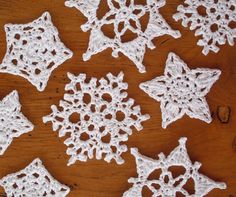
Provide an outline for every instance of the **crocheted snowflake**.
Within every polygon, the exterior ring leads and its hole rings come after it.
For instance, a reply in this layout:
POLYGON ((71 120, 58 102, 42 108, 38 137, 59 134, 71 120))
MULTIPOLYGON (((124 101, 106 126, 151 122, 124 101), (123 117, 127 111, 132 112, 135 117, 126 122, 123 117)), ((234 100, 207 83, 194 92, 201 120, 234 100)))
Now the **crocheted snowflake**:
POLYGON ((20 112, 21 110, 21 105, 19 102, 19 97, 17 91, 14 91, 8 95, 1 101, 0 102, 0 155, 3 155, 6 150, 10 145, 12 142, 14 138, 18 137, 23 134, 32 131, 34 127, 32 123, 28 121, 26 117, 20 112))
POLYGON ((219 45, 224 45, 227 41, 232 47, 234 44, 234 38, 236 38, 236 0, 200 0, 202 1, 196 0, 185 0, 184 2, 185 6, 179 5, 177 9, 179 11, 172 17, 176 20, 182 20, 182 25, 185 27, 190 26, 190 30, 195 30, 195 36, 201 36, 201 38, 197 44, 204 47, 202 52, 206 55, 211 51, 214 51, 216 54, 219 50, 219 45))
POLYGON ((68 49, 65 46, 60 40, 58 36, 58 32, 56 28, 53 24, 49 13, 45 12, 42 16, 30 23, 26 24, 15 25, 11 24, 6 24, 5 26, 7 45, 7 51, 2 63, 0 66, 0 73, 8 73, 21 76, 28 80, 32 84, 40 91, 44 90, 52 72, 55 69, 66 60, 72 57, 72 52, 68 49))
POLYGON ((166 64, 164 75, 156 78, 150 81, 146 82, 140 84, 140 88, 148 94, 148 95, 156 100, 161 102, 162 122, 162 127, 165 128, 171 123, 181 118, 186 114, 190 117, 199 119, 208 123, 212 122, 211 114, 205 96, 210 90, 213 84, 218 80, 221 73, 221 70, 199 68, 191 70, 188 67, 178 56, 173 53, 169 53, 168 58, 166 64))
POLYGON ((203 197, 208 193, 215 188, 226 189, 226 184, 216 182, 201 174, 198 171, 202 164, 198 162, 192 163, 188 155, 186 147, 186 142, 187 138, 181 138, 179 141, 179 146, 174 149, 167 158, 163 153, 159 153, 159 159, 157 160, 141 155, 136 148, 131 148, 131 154, 133 154, 135 158, 137 167, 138 178, 130 178, 127 182, 134 184, 131 188, 123 194, 123 197, 142 197, 142 193, 143 187, 146 187, 153 193, 152 196, 175 197, 179 195, 189 197, 203 197), (185 187, 191 179, 194 181, 194 185, 195 192, 191 195, 185 187), (184 168, 184 173, 181 168, 181 173, 177 175, 178 171, 174 171, 171 167, 184 168), (153 178, 151 174, 158 170, 160 171, 159 178, 156 172, 157 177, 153 178))
POLYGON ((81 11, 88 19, 87 23, 81 26, 82 30, 85 32, 91 30, 90 40, 88 50, 83 56, 84 62, 90 59, 92 55, 96 54, 110 47, 113 51, 112 55, 116 58, 118 57, 118 53, 121 52, 131 60, 132 60, 140 72, 145 72, 145 67, 142 63, 146 49, 146 46, 151 49, 156 48, 152 42, 154 38, 162 36, 166 34, 173 36, 174 38, 178 38, 181 36, 179 31, 173 31, 159 12, 159 9, 165 5, 165 0, 150 0, 146 1, 146 5, 137 4, 134 0, 106 0, 109 10, 101 19, 97 17, 101 2, 101 0, 66 0, 65 5, 69 7, 74 7, 81 11), (102 28, 107 25, 114 25, 114 38, 111 38, 105 35, 102 28), (141 18, 148 14, 149 14, 149 20, 145 30, 142 29, 141 18), (126 42, 122 38, 130 31, 136 36, 133 40, 126 42))
POLYGON ((22 196, 31 197, 44 197, 42 196, 49 197, 55 196, 58 197, 65 197, 70 192, 70 188, 64 185, 63 185, 53 178, 43 165, 40 159, 37 158, 29 165, 24 169, 16 173, 10 174, 6 176, 0 180, 0 185, 4 188, 7 195, 7 196, 24 197, 22 196))
POLYGON ((128 89, 128 84, 123 82, 123 74, 122 72, 117 76, 113 76, 111 73, 107 74, 107 78, 102 78, 98 81, 96 78, 92 78, 89 82, 86 82, 86 75, 82 74, 75 76, 69 73, 68 76, 71 81, 66 87, 65 90, 69 92, 64 95, 64 100, 60 100, 60 108, 57 108, 54 104, 52 107, 52 112, 50 115, 43 118, 44 123, 48 122, 52 122, 54 131, 59 130, 59 137, 71 135, 64 142, 68 147, 67 154, 71 156, 68 165, 74 164, 76 160, 87 161, 88 158, 91 159, 96 155, 96 159, 100 159, 105 156, 104 160, 110 162, 113 158, 118 164, 122 164, 124 161, 121 157, 122 153, 127 151, 127 146, 121 143, 128 140, 128 136, 132 134, 132 126, 136 128, 138 131, 142 130, 141 122, 149 119, 149 115, 142 115, 140 111, 140 107, 134 105, 134 100, 126 97, 129 95, 124 91, 128 89))

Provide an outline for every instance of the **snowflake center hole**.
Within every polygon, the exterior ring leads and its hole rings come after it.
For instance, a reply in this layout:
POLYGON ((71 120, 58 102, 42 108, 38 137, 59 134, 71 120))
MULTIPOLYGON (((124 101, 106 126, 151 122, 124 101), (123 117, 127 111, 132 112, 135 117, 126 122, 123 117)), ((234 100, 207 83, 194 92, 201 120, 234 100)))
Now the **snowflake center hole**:
POLYGON ((125 114, 121 111, 117 111, 116 114, 116 119, 121 122, 125 119, 125 114))
POLYGON ((217 32, 218 30, 218 25, 216 24, 212 24, 210 28, 212 32, 217 32))
POLYGON ((75 124, 81 121, 80 116, 80 114, 76 112, 72 113, 69 117, 69 121, 74 124, 75 124))
POLYGON ((80 135, 80 140, 83 141, 88 141, 90 138, 90 136, 85 132, 80 135))
POLYGON ((200 5, 197 9, 198 14, 203 17, 207 16, 207 14, 206 7, 205 7, 201 5, 201 7, 200 5))

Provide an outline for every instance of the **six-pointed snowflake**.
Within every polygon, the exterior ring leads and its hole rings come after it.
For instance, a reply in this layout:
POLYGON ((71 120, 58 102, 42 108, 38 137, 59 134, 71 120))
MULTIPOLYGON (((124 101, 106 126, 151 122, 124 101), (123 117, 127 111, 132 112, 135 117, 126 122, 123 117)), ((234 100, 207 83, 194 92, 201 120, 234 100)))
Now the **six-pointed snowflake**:
POLYGON ((0 102, 0 155, 3 155, 6 150, 10 145, 12 142, 14 138, 18 137, 23 134, 32 131, 34 127, 32 123, 28 121, 26 117, 21 113, 21 105, 19 102, 19 97, 17 91, 13 91, 0 102))
POLYGON ((176 20, 182 20, 182 25, 185 27, 190 26, 190 30, 195 30, 195 36, 201 36, 201 38, 197 44, 204 47, 203 50, 203 54, 207 55, 210 51, 214 51, 216 54, 219 50, 219 45, 224 45, 227 41, 232 47, 234 44, 234 38, 236 38, 236 30, 235 26, 236 22, 236 0, 200 0, 202 1, 196 0, 184 0, 185 6, 179 5, 177 9, 179 11, 172 17, 176 20))
POLYGON ((152 42, 154 38, 167 34, 177 38, 181 36, 179 31, 173 31, 159 12, 159 9, 165 5, 165 0, 147 0, 145 5, 135 4, 134 0, 106 0, 110 10, 99 20, 97 16, 101 0, 68 0, 64 3, 69 7, 75 7, 83 13, 88 19, 87 23, 81 26, 83 31, 91 31, 89 46, 87 51, 83 57, 84 61, 89 60, 91 56, 100 52, 108 48, 112 48, 114 57, 118 57, 118 52, 122 53, 134 62, 140 72, 145 72, 145 67, 142 62, 143 62, 146 47, 153 49, 156 48, 152 42), (114 25, 115 38, 110 38, 105 35, 102 29, 104 25, 114 25), (129 31, 130 31, 138 37, 125 43, 121 38, 129 31), (149 14, 149 19, 146 30, 142 30, 142 25, 139 19, 146 14, 149 14))
POLYGON ((181 118, 185 114, 192 118, 196 118, 209 123, 212 121, 211 114, 205 96, 210 90, 213 84, 218 80, 221 73, 221 70, 211 69, 199 68, 191 70, 188 67, 178 56, 173 53, 170 53, 167 60, 164 75, 156 78, 150 81, 146 82, 140 84, 140 88, 144 91, 150 96, 156 100, 161 102, 162 122, 162 127, 165 128, 171 123, 181 118))
POLYGON ((216 182, 203 175, 198 172, 201 165, 202 164, 198 162, 192 163, 188 155, 186 147, 186 142, 187 138, 181 138, 179 141, 179 146, 174 149, 167 158, 163 153, 159 154, 159 159, 157 160, 141 155, 136 148, 131 148, 131 154, 133 154, 136 160, 137 169, 138 177, 129 179, 129 183, 132 183, 133 185, 130 189, 123 194, 123 197, 142 197, 142 191, 145 186, 152 192, 152 196, 175 197, 179 194, 179 195, 189 197, 203 197, 208 193, 215 188, 226 189, 226 184, 216 182), (185 187, 191 179, 193 180, 195 185, 194 190, 195 190, 194 194, 190 194, 185 187), (185 169, 185 171, 177 175, 170 167, 181 167, 185 169), (154 171, 160 169, 160 176, 153 178, 151 175, 154 171))
POLYGON ((66 60, 72 57, 72 52, 68 49, 65 46, 60 40, 58 36, 58 32, 56 28, 53 24, 49 13, 45 12, 42 16, 30 23, 26 24, 6 24, 5 27, 7 43, 7 51, 2 63, 0 66, 0 73, 8 73, 21 76, 28 80, 32 84, 40 91, 44 90, 52 72, 55 69, 66 60))
POLYGON ((64 185, 63 185, 53 178, 43 165, 40 159, 37 158, 30 164, 24 169, 16 173, 10 174, 4 177, 0 180, 0 185, 4 188, 7 195, 7 196, 22 197, 24 196, 29 197, 54 197, 52 196, 61 197, 65 197, 70 192, 70 188, 64 185))
POLYGON ((123 82, 123 74, 122 72, 117 76, 113 76, 111 73, 107 74, 107 78, 102 78, 98 81, 96 78, 92 78, 89 82, 86 82, 86 75, 81 73, 78 77, 71 74, 67 74, 71 81, 66 87, 65 90, 69 92, 64 95, 64 100, 60 100, 60 109, 53 105, 51 114, 43 118, 43 122, 52 122, 54 131, 59 130, 59 136, 62 137, 69 133, 70 137, 64 142, 68 147, 67 154, 71 156, 68 165, 70 165, 76 162, 76 160, 87 161, 88 158, 91 159, 96 155, 96 159, 100 159, 105 156, 104 160, 110 162, 113 158, 118 164, 122 164, 124 161, 121 156, 122 153, 127 151, 127 146, 122 143, 128 140, 128 136, 132 134, 132 130, 131 127, 135 127, 138 131, 142 129, 141 121, 142 122, 149 119, 149 115, 142 115, 140 111, 140 107, 134 105, 134 100, 126 97, 129 95, 124 91, 128 88, 128 84, 123 82))

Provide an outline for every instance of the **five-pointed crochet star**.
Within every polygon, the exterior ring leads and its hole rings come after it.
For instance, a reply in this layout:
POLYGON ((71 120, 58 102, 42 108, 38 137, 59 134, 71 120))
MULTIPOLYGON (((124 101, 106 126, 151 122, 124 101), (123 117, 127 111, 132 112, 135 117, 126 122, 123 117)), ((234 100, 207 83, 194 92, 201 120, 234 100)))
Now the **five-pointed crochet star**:
POLYGON ((218 80, 221 73, 221 70, 199 68, 191 70, 188 67, 178 56, 173 53, 170 53, 167 60, 164 75, 156 78, 150 81, 146 82, 140 84, 140 88, 144 91, 150 96, 156 100, 161 102, 162 122, 162 127, 165 128, 171 123, 181 118, 186 114, 190 117, 199 119, 208 123, 212 121, 210 110, 205 97, 214 83, 218 80))
POLYGON ((23 77, 36 87, 38 91, 43 91, 45 88, 52 72, 61 64, 68 59, 72 57, 73 53, 62 43, 59 37, 57 28, 52 23, 50 14, 46 12, 41 16, 32 22, 25 24, 6 24, 5 27, 7 46, 7 50, 4 58, 0 66, 0 73, 7 73, 23 77))
POLYGON ((74 7, 81 11, 88 19, 87 23, 81 26, 83 31, 91 31, 89 46, 87 52, 83 56, 84 61, 90 60, 91 56, 101 52, 110 47, 113 51, 112 55, 117 58, 120 51, 122 53, 135 63, 136 66, 141 73, 145 72, 145 67, 142 62, 146 51, 146 47, 152 49, 156 48, 152 42, 153 39, 164 35, 169 35, 175 38, 179 38, 181 35, 179 31, 172 30, 158 10, 165 5, 166 1, 164 0, 148 0, 144 6, 138 2, 125 0, 107 0, 107 4, 110 10, 100 19, 98 19, 98 12, 101 5, 101 0, 66 0, 65 5, 69 7, 74 7), (110 25, 114 26, 114 38, 111 38, 105 35, 102 29, 106 25, 110 25), (136 36, 133 40, 126 42, 122 40, 123 35, 124 37, 129 30, 136 36), (142 29, 141 19, 143 16, 149 14, 149 20, 145 30, 142 29))
POLYGON ((16 197, 66 197, 70 191, 70 188, 67 186, 62 184, 52 177, 51 175, 44 166, 39 158, 38 158, 33 161, 25 168, 21 170, 18 172, 10 174, 4 177, 0 180, 0 186, 4 187, 7 196, 16 197))
POLYGON ((17 91, 13 91, 13 92, 6 96, 0 103, 0 155, 3 155, 6 150, 12 142, 14 138, 18 137, 23 134, 32 131, 34 127, 32 123, 29 121, 27 119, 20 111, 21 111, 21 105, 19 102, 19 97, 17 91))

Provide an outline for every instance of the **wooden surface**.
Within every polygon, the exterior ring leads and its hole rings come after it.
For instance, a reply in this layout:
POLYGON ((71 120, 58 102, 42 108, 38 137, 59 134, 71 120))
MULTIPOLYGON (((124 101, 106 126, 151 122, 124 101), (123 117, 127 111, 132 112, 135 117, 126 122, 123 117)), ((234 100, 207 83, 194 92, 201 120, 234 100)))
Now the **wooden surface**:
POLYGON ((69 158, 65 153, 66 147, 63 143, 63 139, 59 138, 57 133, 52 131, 51 124, 43 124, 42 117, 51 113, 50 106, 58 103, 63 96, 65 84, 69 82, 66 76, 67 71, 76 74, 85 73, 90 77, 101 77, 110 72, 117 75, 122 69, 125 74, 125 80, 129 85, 128 93, 130 97, 135 99, 137 104, 141 105, 143 113, 149 113, 152 118, 143 124, 144 128, 141 132, 134 131, 127 143, 128 147, 138 147, 142 154, 155 158, 162 151, 167 154, 178 145, 178 139, 183 136, 188 137, 187 146, 192 161, 199 161, 203 164, 200 171, 214 180, 226 182, 228 186, 227 190, 214 190, 207 196, 214 197, 231 197, 236 196, 236 139, 234 145, 234 139, 236 135, 236 122, 235 117, 236 99, 236 47, 231 47, 227 45, 220 47, 221 51, 217 54, 210 53, 207 57, 201 53, 202 48, 196 45, 197 39, 192 32, 175 22, 172 17, 181 0, 168 0, 166 6, 161 9, 163 16, 172 27, 181 31, 183 37, 176 40, 169 36, 164 36, 153 40, 156 46, 155 50, 147 50, 144 62, 147 70, 147 74, 140 74, 132 62, 122 54, 117 60, 111 56, 111 50, 107 50, 97 55, 93 56, 91 60, 86 62, 82 62, 82 55, 87 48, 89 33, 83 33, 79 27, 87 20, 78 10, 64 7, 64 0, 0 0, 0 60, 4 56, 6 49, 5 34, 3 26, 7 23, 27 23, 37 18, 46 10, 50 12, 54 25, 58 28, 61 40, 74 52, 73 58, 67 61, 54 71, 44 92, 39 92, 28 81, 23 78, 7 74, 0 74, 1 99, 15 89, 19 92, 22 110, 26 117, 34 123, 35 130, 16 139, 0 159, 0 177, 19 170, 29 164, 34 158, 39 157, 52 175, 61 182, 71 186, 70 197, 78 196, 83 197, 118 197, 131 186, 127 182, 128 178, 136 176, 135 162, 133 156, 128 152, 123 154, 126 164, 118 166, 114 161, 108 165, 105 161, 90 160, 86 163, 78 162, 70 167, 66 165, 69 158), (165 131, 161 127, 161 121, 160 104, 152 99, 138 88, 139 83, 146 81, 163 74, 166 57, 170 51, 177 53, 191 68, 201 67, 222 69, 221 79, 214 85, 207 97, 213 116, 213 123, 207 124, 198 120, 185 117, 172 124, 165 131), (218 106, 230 106, 231 110, 230 121, 226 124, 222 124, 216 116, 218 106))

